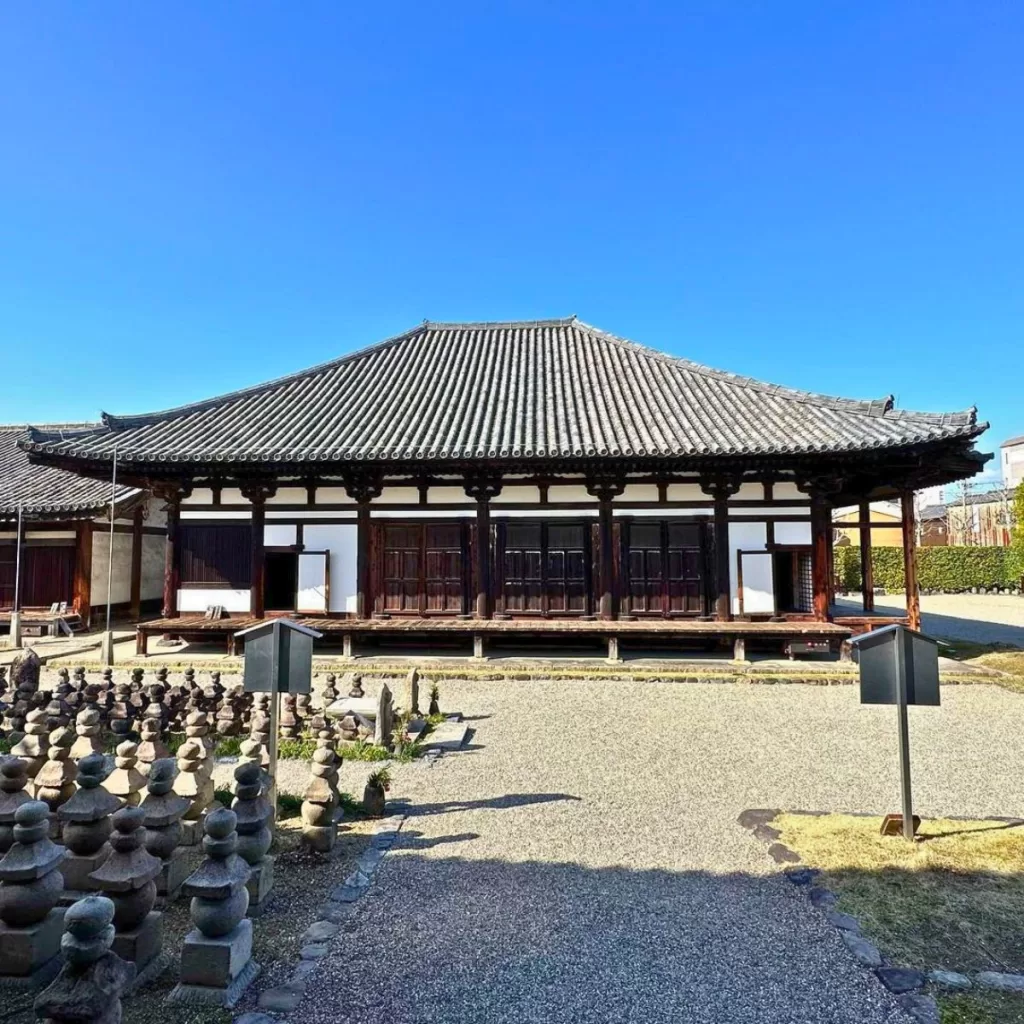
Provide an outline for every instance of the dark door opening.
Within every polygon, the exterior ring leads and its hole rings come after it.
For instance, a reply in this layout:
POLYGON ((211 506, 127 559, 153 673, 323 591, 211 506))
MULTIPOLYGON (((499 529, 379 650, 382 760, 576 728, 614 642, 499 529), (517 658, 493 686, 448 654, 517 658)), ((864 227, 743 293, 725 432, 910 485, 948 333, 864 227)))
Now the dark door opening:
POLYGON ((810 549, 791 548, 773 551, 773 575, 776 609, 778 613, 805 613, 811 611, 812 597, 811 556, 810 549))
POLYGON ((267 611, 294 611, 296 607, 298 572, 298 556, 296 552, 286 551, 267 551, 265 555, 264 584, 264 606, 267 611))

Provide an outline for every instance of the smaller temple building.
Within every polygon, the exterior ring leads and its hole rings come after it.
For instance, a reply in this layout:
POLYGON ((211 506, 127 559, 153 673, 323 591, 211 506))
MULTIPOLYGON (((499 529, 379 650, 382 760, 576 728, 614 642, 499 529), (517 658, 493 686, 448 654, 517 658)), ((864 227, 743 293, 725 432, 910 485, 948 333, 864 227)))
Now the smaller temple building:
MULTIPOLYGON (((166 534, 164 506, 141 488, 92 479, 55 467, 32 464, 18 442, 28 436, 25 426, 0 426, 0 617, 11 611, 17 598, 21 610, 41 618, 55 605, 64 607, 88 627, 94 605, 106 603, 111 546, 110 515, 112 499, 115 513, 111 586, 113 610, 121 616, 140 617, 146 610, 158 610, 162 593, 166 534)), ((47 426, 47 430, 59 435, 62 431, 87 429, 88 424, 47 426)))

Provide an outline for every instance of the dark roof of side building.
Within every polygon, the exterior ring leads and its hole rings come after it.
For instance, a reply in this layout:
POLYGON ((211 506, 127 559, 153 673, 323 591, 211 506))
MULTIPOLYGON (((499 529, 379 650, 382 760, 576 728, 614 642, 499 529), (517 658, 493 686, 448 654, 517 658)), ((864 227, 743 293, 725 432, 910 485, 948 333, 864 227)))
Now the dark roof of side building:
POLYGON ((892 398, 858 401, 799 391, 716 370, 640 346, 590 326, 575 318, 507 323, 424 323, 394 338, 330 362, 264 384, 162 412, 130 416, 103 415, 103 426, 71 432, 34 429, 27 447, 35 452, 89 459, 109 459, 115 446, 121 459, 138 462, 319 462, 413 460, 659 457, 851 452, 976 436, 986 428, 974 411, 934 414, 895 410, 892 398))
POLYGON ((926 506, 919 513, 919 519, 935 519, 945 517, 949 509, 965 505, 987 505, 1014 501, 1015 491, 1011 489, 996 488, 991 490, 967 495, 965 499, 958 497, 944 503, 926 506))
MULTIPOLYGON (((0 520, 9 521, 16 518, 19 504, 25 518, 93 518, 109 509, 111 494, 110 483, 82 477, 74 473, 50 466, 31 464, 27 454, 17 443, 28 436, 28 428, 23 425, 0 425, 0 520)), ((116 493, 119 505, 139 493, 136 488, 119 487, 116 493)), ((51 426, 44 429, 57 432, 65 429, 80 431, 88 427, 97 428, 97 424, 76 424, 64 426, 51 426)))

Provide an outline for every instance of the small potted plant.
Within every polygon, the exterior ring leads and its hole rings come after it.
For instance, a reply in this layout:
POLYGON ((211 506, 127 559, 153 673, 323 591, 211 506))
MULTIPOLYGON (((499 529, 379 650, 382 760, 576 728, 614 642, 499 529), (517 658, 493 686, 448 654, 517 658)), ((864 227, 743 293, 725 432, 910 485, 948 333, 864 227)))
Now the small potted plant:
POLYGON ((429 716, 438 716, 441 714, 439 704, 439 688, 435 682, 430 689, 430 701, 428 713, 429 716))
POLYGON ((391 776, 389 769, 385 767, 371 773, 364 788, 363 803, 367 813, 371 817, 383 817, 385 813, 386 799, 386 793, 390 790, 391 776))

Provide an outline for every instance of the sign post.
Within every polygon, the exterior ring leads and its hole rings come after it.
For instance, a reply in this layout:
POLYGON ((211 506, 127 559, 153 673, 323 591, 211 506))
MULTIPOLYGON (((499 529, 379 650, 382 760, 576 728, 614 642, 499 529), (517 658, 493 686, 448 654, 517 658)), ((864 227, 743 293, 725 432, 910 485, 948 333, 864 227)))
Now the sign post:
POLYGON ((270 696, 269 772, 271 805, 276 809, 276 783, 278 752, 278 735, 281 697, 286 693, 310 693, 312 681, 312 648, 314 640, 321 638, 322 634, 285 618, 269 620, 235 634, 244 639, 243 687, 246 692, 268 692, 270 696))
POLYGON ((940 702, 938 665, 938 641, 899 624, 894 624, 851 639, 855 660, 860 667, 861 704, 895 704, 897 709, 902 815, 887 815, 882 826, 883 834, 893 834, 898 828, 906 839, 913 841, 916 829, 912 803, 908 709, 910 705, 938 706, 940 702))

